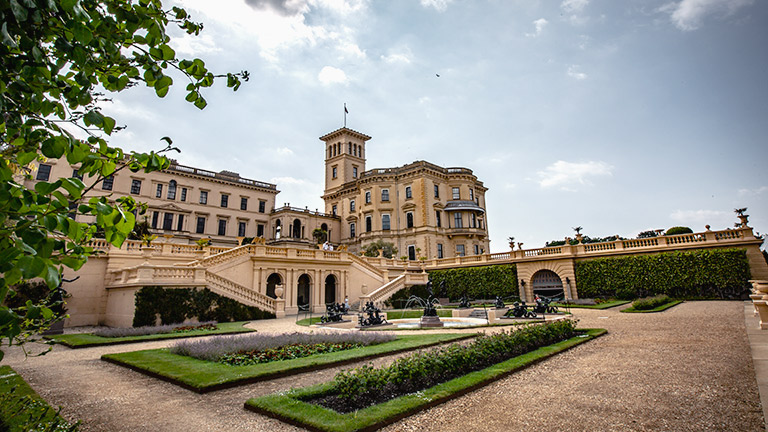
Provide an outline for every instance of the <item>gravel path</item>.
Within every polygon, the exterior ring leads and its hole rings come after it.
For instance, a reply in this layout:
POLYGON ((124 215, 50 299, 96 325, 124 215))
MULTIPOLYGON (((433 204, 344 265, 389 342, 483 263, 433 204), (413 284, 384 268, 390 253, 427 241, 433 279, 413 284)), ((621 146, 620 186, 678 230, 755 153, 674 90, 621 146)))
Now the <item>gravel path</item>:
MULTIPOLYGON (((573 310, 582 327, 607 327, 609 334, 512 375, 475 392, 413 416, 388 427, 387 431, 430 430, 434 431, 515 430, 576 431, 760 431, 765 429, 745 327, 742 302, 687 302, 660 314, 621 314, 616 308, 609 310, 573 310)), ((3 363, 12 366, 52 405, 62 405, 64 417, 83 420, 82 431, 296 431, 295 427, 243 410, 243 403, 248 398, 330 380, 337 370, 318 371, 201 395, 100 360, 101 354, 164 347, 169 341, 72 350, 59 346, 43 357, 25 358, 18 348, 7 350, 3 363)), ((251 325, 261 331, 307 330, 288 319, 257 322, 251 325)), ((395 356, 376 361, 385 364, 395 356)))

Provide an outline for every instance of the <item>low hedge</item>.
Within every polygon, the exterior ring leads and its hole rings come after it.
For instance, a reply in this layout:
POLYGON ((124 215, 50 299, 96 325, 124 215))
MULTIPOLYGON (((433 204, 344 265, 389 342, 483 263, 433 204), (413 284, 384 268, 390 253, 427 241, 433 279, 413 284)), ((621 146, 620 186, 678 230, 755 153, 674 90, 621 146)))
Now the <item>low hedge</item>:
POLYGON ((255 307, 245 305, 229 298, 221 296, 207 289, 185 288, 171 288, 167 289, 155 286, 143 287, 136 293, 135 310, 133 327, 156 325, 158 316, 162 324, 170 324, 181 323, 188 319, 196 319, 200 321, 214 321, 221 322, 244 321, 275 318, 274 314, 255 307))
POLYGON ((465 294, 471 298, 493 298, 498 295, 504 298, 515 297, 519 295, 516 265, 500 265, 428 271, 436 290, 444 280, 447 288, 447 295, 452 301, 456 301, 465 294))
POLYGON ((679 251, 646 255, 600 258, 576 263, 576 278, 580 298, 617 298, 626 300, 664 294, 674 298, 687 299, 737 299, 748 293, 750 288, 750 274, 749 263, 744 249, 709 249, 705 250, 679 251))

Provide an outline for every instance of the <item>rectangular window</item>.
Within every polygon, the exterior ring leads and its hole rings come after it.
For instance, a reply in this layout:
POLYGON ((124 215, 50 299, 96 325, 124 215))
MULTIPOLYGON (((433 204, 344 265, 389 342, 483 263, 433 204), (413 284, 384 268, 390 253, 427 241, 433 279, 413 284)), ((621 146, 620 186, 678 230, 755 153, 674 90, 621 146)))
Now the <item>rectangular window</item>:
POLYGON ((156 229, 159 221, 159 212, 155 211, 153 211, 151 227, 155 229, 156 229))
POLYGON ((471 201, 474 201, 474 194, 473 189, 470 188, 469 191, 469 196, 471 201))
POLYGON ((382 189, 381 194, 381 201, 388 202, 389 200, 389 190, 387 189, 382 189))
POLYGON ((442 258, 444 257, 443 250, 443 245, 438 243, 437 246, 437 258, 442 258))
POLYGON ((354 212, 355 210, 355 200, 350 200, 350 212, 354 212))
POLYGON ((382 230, 390 230, 390 215, 388 214, 383 214, 382 217, 382 230))
POLYGON ((477 219, 475 214, 473 213, 471 213, 471 218, 472 228, 476 228, 477 226, 477 219))
POLYGON ((199 234, 203 234, 205 231, 205 225, 206 221, 205 217, 199 216, 197 218, 196 229, 196 233, 199 234))
POLYGON ((460 188, 458 187, 453 187, 452 190, 452 197, 455 201, 456 200, 460 199, 460 188))
POLYGON ((441 227, 441 211, 437 210, 435 211, 436 227, 441 227))
POLYGON ((224 219, 219 219, 218 224, 218 235, 222 236, 226 235, 226 229, 227 221, 224 219))
POLYGON ((337 168, 338 167, 334 166, 332 168, 332 177, 333 179, 337 178, 337 168))
POLYGON ((460 212, 456 212, 454 215, 454 228, 463 228, 462 216, 460 212))
POLYGON ((36 180, 41 181, 48 181, 50 177, 51 167, 51 165, 45 164, 40 164, 38 167, 38 171, 36 176, 36 180))
POLYGON ((366 192, 365 193, 365 203, 367 204, 371 203, 371 193, 372 192, 368 191, 366 192))
POLYGON ((406 216, 407 228, 413 228, 414 224, 414 219, 412 211, 405 214, 407 215, 406 216))
POLYGON ((186 201, 187 193, 187 188, 182 188, 181 191, 180 197, 180 201, 184 202, 186 201))
POLYGON ((238 224, 238 236, 244 237, 246 232, 246 223, 242 221, 241 220, 238 224))
POLYGON ((460 256, 461 257, 465 256, 465 249, 464 245, 460 244, 458 245, 456 245, 456 256, 460 256))
POLYGON ((131 189, 131 194, 138 195, 141 193, 141 180, 135 179, 132 180, 131 189))
POLYGON ((405 189, 406 200, 412 198, 412 190, 410 186, 407 186, 405 189))
POLYGON ((157 186, 156 193, 156 198, 161 198, 162 196, 163 185, 162 184, 158 184, 157 186))
POLYGON ((182 231, 183 229, 184 215, 180 214, 178 215, 177 226, 177 231, 182 231))
POLYGON ((356 227, 355 223, 350 223, 350 238, 354 238, 356 234, 356 227))
POLYGON ((78 169, 74 169, 73 171, 72 178, 76 178, 82 180, 83 178, 83 176, 79 174, 78 169))
POLYGON ((113 175, 108 177, 105 177, 102 181, 102 190, 109 191, 113 191, 114 179, 113 175))
POLYGON ((241 197, 240 209, 243 210, 247 210, 248 202, 248 198, 246 197, 241 197))
POLYGON ((475 244, 474 247, 474 253, 475 255, 479 255, 480 253, 479 249, 479 245, 475 244))
POLYGON ((207 204, 208 192, 206 191, 200 191, 200 196, 199 203, 202 204, 207 204))
POLYGON ((261 213, 265 213, 265 211, 266 201, 264 201, 260 200, 259 203, 258 211, 261 213))
POLYGON ((372 217, 370 216, 366 216, 366 232, 371 232, 372 230, 372 217))
POLYGON ((169 186, 167 194, 167 199, 171 200, 175 200, 176 196, 177 183, 173 180, 171 180, 169 184, 169 186))
POLYGON ((358 176, 358 168, 357 166, 353 166, 353 178, 357 178, 358 176))
POLYGON ((257 237, 264 237, 264 233, 265 227, 263 224, 257 224, 257 237))
POLYGON ((228 207, 228 196, 230 195, 222 194, 221 197, 221 207, 225 208, 228 207))
POLYGON ((434 196, 435 198, 439 198, 439 187, 438 185, 434 185, 434 196))
POLYGON ((163 230, 172 230, 173 217, 173 213, 165 213, 164 215, 163 226, 163 230))
POLYGON ((337 215, 337 205, 333 205, 332 208, 332 215, 335 216, 337 215))

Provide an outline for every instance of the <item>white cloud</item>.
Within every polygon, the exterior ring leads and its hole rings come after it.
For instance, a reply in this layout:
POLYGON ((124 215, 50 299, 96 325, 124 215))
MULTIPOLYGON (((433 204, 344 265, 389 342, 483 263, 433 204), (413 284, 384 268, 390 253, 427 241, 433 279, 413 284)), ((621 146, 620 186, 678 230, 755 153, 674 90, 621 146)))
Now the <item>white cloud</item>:
POLYGON ((558 187, 563 190, 575 190, 574 186, 583 185, 592 185, 591 179, 597 177, 608 177, 612 176, 613 167, 605 162, 599 161, 590 161, 577 163, 564 161, 558 161, 542 170, 537 173, 539 185, 543 188, 547 188, 558 187))
POLYGON ((669 13, 672 21, 680 30, 687 31, 697 30, 701 25, 705 17, 716 14, 721 15, 732 15, 738 10, 754 3, 754 0, 683 0, 679 2, 669 3, 659 8, 659 12, 669 13))
POLYGON ((541 18, 534 21, 533 20, 534 28, 535 28, 533 33, 526 33, 526 37, 538 37, 542 32, 544 28, 548 23, 547 19, 541 18))
POLYGON ((579 71, 579 66, 577 65, 570 65, 567 70, 567 75, 577 80, 584 80, 588 78, 587 74, 579 71))
POLYGON ((440 12, 442 12, 446 10, 448 6, 453 0, 420 0, 421 5, 424 7, 431 7, 440 12))
POLYGON ((347 77, 343 70, 330 66, 325 66, 319 73, 317 78, 323 85, 327 85, 339 83, 344 83, 347 81, 347 77))
POLYGON ((569 13, 579 13, 583 11, 585 7, 589 4, 589 0, 564 0, 561 4, 561 8, 564 12, 569 13))
POLYGON ((761 186, 761 187, 754 189, 739 189, 738 192, 739 196, 748 196, 759 195, 768 192, 768 186, 761 186))
POLYGON ((290 148, 284 147, 280 147, 275 150, 276 154, 279 156, 290 156, 294 155, 294 153, 290 148))
POLYGON ((704 230, 705 225, 711 225, 713 230, 728 228, 730 223, 734 220, 732 212, 701 209, 695 210, 680 210, 678 209, 670 214, 670 219, 681 225, 688 226, 696 232, 704 230))
POLYGON ((215 52, 221 51, 220 47, 217 47, 212 36, 210 33, 201 33, 200 35, 196 36, 185 33, 179 36, 172 37, 170 44, 178 54, 184 54, 192 56, 198 56, 215 52))
POLYGON ((382 54, 381 59, 386 63, 393 64, 400 63, 405 64, 409 64, 412 62, 413 56, 412 52, 409 47, 399 48, 396 52, 391 50, 386 56, 382 54))

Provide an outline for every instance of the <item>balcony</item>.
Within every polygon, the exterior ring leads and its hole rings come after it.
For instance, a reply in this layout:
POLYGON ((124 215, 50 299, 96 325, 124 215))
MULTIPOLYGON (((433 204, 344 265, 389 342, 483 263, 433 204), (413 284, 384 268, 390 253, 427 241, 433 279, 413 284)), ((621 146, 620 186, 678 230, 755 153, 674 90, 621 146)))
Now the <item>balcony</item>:
POLYGON ((457 236, 466 236, 471 238, 473 237, 484 238, 487 234, 484 229, 480 228, 463 228, 445 228, 445 234, 450 238, 457 236))

